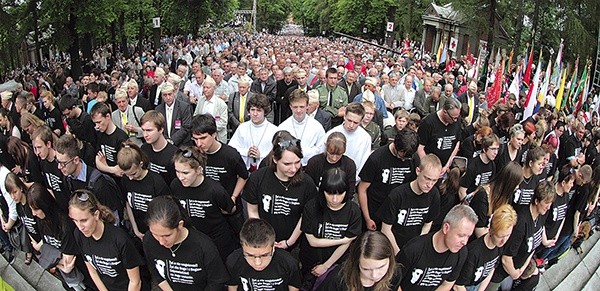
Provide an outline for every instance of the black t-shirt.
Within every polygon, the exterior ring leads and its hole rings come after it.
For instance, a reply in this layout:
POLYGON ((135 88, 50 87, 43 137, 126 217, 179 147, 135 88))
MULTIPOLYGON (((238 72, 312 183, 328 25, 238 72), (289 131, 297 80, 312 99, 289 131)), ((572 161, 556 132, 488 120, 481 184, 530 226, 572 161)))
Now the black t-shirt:
POLYGON ((392 226, 392 231, 396 240, 398 247, 402 249, 405 244, 411 239, 420 235, 423 225, 432 221, 439 215, 440 203, 440 198, 439 191, 434 187, 427 193, 422 193, 418 195, 410 188, 410 183, 406 183, 393 189, 389 195, 384 201, 378 212, 383 222, 392 226))
POLYGON ((127 134, 121 129, 117 127, 113 133, 109 135, 110 134, 99 132, 97 141, 96 152, 101 151, 105 155, 108 166, 113 166, 117 165, 117 152, 121 149, 123 142, 129 138, 127 134))
POLYGON ((38 158, 32 149, 28 147, 27 153, 27 157, 26 165, 21 165, 22 172, 20 176, 25 179, 26 182, 40 182, 43 180, 43 176, 38 158))
POLYGON ((128 236, 123 230, 119 229, 108 223, 104 223, 104 231, 100 239, 96 240, 92 237, 86 237, 78 230, 75 231, 75 240, 80 248, 84 259, 95 269, 104 285, 110 290, 127 290, 129 282, 127 271, 144 264, 143 260, 128 236))
POLYGON ((464 247, 457 253, 453 253, 449 250, 439 254, 433 247, 433 233, 429 234, 417 237, 408 242, 401 250, 397 258, 398 263, 402 266, 404 275, 401 284, 402 290, 434 290, 445 281, 451 282, 457 280, 461 270, 467 257, 468 249, 464 247))
POLYGON ((573 186, 572 190, 569 194, 573 193, 568 205, 567 212, 565 219, 564 225, 561 231, 561 236, 569 235, 574 232, 573 226, 574 222, 574 216, 577 210, 580 214, 580 223, 585 218, 588 205, 587 201, 589 197, 590 193, 590 188, 589 184, 585 184, 587 185, 581 186, 577 185, 573 186))
POLYGON ((529 205, 533 203, 534 192, 536 188, 539 183, 539 179, 536 174, 528 178, 524 178, 523 180, 513 194, 511 201, 512 206, 517 210, 520 208, 529 208, 529 205))
POLYGON ((420 145, 424 145, 424 149, 427 154, 432 153, 439 157, 443 165, 446 164, 456 145, 461 139, 461 123, 457 122, 447 125, 441 122, 437 113, 435 114, 431 114, 424 118, 418 128, 419 142, 420 145))
POLYGON ((471 242, 467 245, 468 255, 460 274, 456 282, 457 285, 470 286, 474 286, 479 284, 489 276, 500 263, 501 249, 494 246, 493 249, 489 249, 486 245, 484 239, 485 235, 471 242))
POLYGON ((539 275, 535 275, 527 279, 522 279, 520 278, 514 281, 513 282, 512 289, 510 290, 517 291, 529 291, 536 290, 536 288, 539 282, 539 275))
MULTIPOLYGON (((325 279, 322 283, 316 290, 319 291, 346 291, 349 289, 343 279, 342 269, 342 265, 338 265, 333 268, 325 279)), ((392 291, 396 291, 400 285, 402 278, 402 268, 399 266, 397 266, 394 271, 393 275, 391 279, 389 288, 386 290, 392 291)), ((363 291, 369 291, 373 290, 373 286, 369 287, 363 287, 363 291)))
POLYGON ((474 158, 478 156, 481 152, 481 144, 475 143, 474 140, 474 135, 470 135, 462 142, 461 143, 459 151, 458 156, 464 157, 468 159, 474 158))
POLYGON ((142 152, 144 152, 148 158, 149 162, 149 170, 156 173, 160 175, 168 185, 173 181, 176 177, 174 166, 172 159, 178 150, 178 148, 172 144, 168 143, 161 151, 155 152, 150 144, 145 143, 141 147, 142 152))
POLYGON ((173 290, 222 290, 225 283, 228 279, 229 275, 219 255, 216 247, 209 237, 202 233, 193 229, 189 229, 189 236, 181 243, 170 248, 166 248, 160 245, 150 232, 146 233, 143 242, 144 251, 151 274, 156 282, 160 282, 167 281, 170 286, 173 290))
MULTIPOLYGON (((505 245, 503 249, 503 255, 512 257, 513 261, 513 267, 516 269, 523 267, 529 257, 534 251, 541 241, 541 233, 544 222, 539 217, 537 222, 533 220, 530 209, 529 207, 517 210, 518 218, 517 223, 513 229, 512 233, 505 245), (539 236, 539 242, 537 242, 537 236, 539 236)), ((492 282, 498 283, 508 276, 508 274, 503 267, 498 267, 494 273, 492 278, 492 282)))
POLYGON ((209 236, 213 241, 217 247, 223 259, 238 247, 233 231, 221 211, 231 212, 234 206, 233 202, 222 186, 211 178, 205 177, 203 182, 198 187, 184 187, 181 183, 179 179, 174 179, 171 184, 171 191, 180 201, 189 214, 192 225, 198 230, 209 236))
POLYGON ((237 290, 262 290, 285 291, 289 290, 289 285, 297 288, 301 288, 301 278, 298 263, 291 254, 283 250, 275 248, 271 261, 267 267, 261 271, 256 271, 243 256, 243 249, 238 249, 229 255, 226 261, 226 265, 230 275, 230 278, 225 285, 232 286, 237 286, 237 290))
POLYGON ((561 195, 557 195, 550 209, 546 214, 545 223, 545 231, 548 239, 554 238, 557 234, 561 224, 565 220, 569 201, 568 193, 564 193, 561 195))
POLYGON ((513 161, 519 164, 522 164, 522 159, 524 155, 523 155, 525 150, 522 147, 518 150, 516 155, 514 159, 511 158, 508 147, 510 146, 508 144, 504 144, 500 149, 495 161, 497 168, 498 172, 499 171, 506 166, 509 162, 513 161))
POLYGON ((387 146, 378 149, 371 154, 365 163, 359 175, 362 181, 371 183, 367 189, 368 209, 372 219, 381 220, 376 214, 377 211, 391 191, 398 186, 412 181, 416 178, 416 174, 415 170, 418 165, 414 159, 408 159, 402 160, 396 157, 391 152, 387 146))
POLYGON ((28 234, 37 242, 41 241, 41 237, 37 219, 34 216, 31 209, 28 204, 24 205, 20 203, 16 203, 16 210, 20 220, 26 228, 28 234))
POLYGON ((556 172, 558 165, 557 157, 555 153, 550 154, 550 158, 545 168, 546 177, 551 176, 553 176, 556 172))
POLYGON ((62 115, 57 106, 52 111, 48 111, 48 110, 44 108, 43 112, 45 124, 49 126, 52 131, 56 130, 60 130, 60 135, 64 134, 65 133, 65 129, 62 120, 62 115))
POLYGON ((334 164, 329 163, 326 159, 326 154, 319 154, 310 158, 307 163, 305 170, 305 174, 309 175, 313 180, 317 187, 319 189, 322 177, 327 170, 334 168, 339 168, 343 170, 346 174, 346 182, 348 186, 346 193, 348 195, 354 196, 356 185, 356 166, 354 161, 350 158, 344 155, 334 164))
POLYGON ((131 207, 134 218, 138 228, 139 232, 144 233, 148 230, 148 226, 146 223, 146 214, 148 205, 153 198, 158 196, 167 195, 171 193, 170 189, 159 175, 153 172, 148 171, 147 175, 140 180, 131 180, 127 177, 123 177, 121 180, 123 190, 126 194, 126 198, 127 204, 131 207))
MULTIPOLYGON (((214 153, 210 154, 207 154, 207 162, 204 170, 205 176, 209 177, 218 182, 225 188, 229 196, 231 196, 235 188, 238 178, 247 179, 249 175, 248 171, 238 151, 232 147, 226 144, 221 144, 220 149, 214 153)), ((241 211, 242 207, 241 199, 236 199, 236 212, 241 211)))
MULTIPOLYGON (((332 210, 325 205, 320 206, 320 199, 314 198, 305 205, 302 218, 301 229, 305 234, 311 234, 317 238, 332 239, 352 238, 358 236, 362 231, 362 219, 360 210, 358 206, 350 200, 340 209, 336 211, 332 210)), ((323 263, 329 259, 338 246, 320 248, 312 247, 308 242, 305 236, 302 236, 302 242, 299 256, 302 263, 308 269, 317 264, 323 263)))
POLYGON ((40 232, 42 236, 44 243, 54 247, 59 250, 64 254, 71 255, 78 255, 80 251, 74 239, 74 235, 73 234, 76 227, 72 221, 65 217, 62 222, 49 222, 56 225, 56 226, 51 229, 48 227, 42 227, 42 224, 36 216, 36 222, 40 227, 40 232), (59 223, 63 225, 63 230, 59 231, 58 227, 59 223))
POLYGON ((496 170, 495 166, 494 161, 489 161, 486 165, 483 161, 480 156, 470 159, 470 160, 465 173, 462 177, 460 182, 460 186, 466 188, 468 193, 475 191, 478 187, 487 184, 492 179, 495 174, 496 170))
POLYGON ((91 116, 83 109, 80 116, 76 118, 67 118, 66 121, 70 129, 70 132, 74 134, 78 139, 89 142, 90 143, 95 144, 97 139, 97 132, 95 129, 95 125, 91 119, 91 116))
POLYGON ((251 204, 258 205, 259 214, 260 218, 264 219, 272 225, 276 234, 276 241, 286 240, 290 237, 300 218, 305 204, 311 199, 316 196, 316 187, 312 179, 307 175, 302 173, 303 177, 301 182, 295 185, 291 185, 280 181, 271 169, 267 167, 259 169, 252 174, 245 186, 242 197, 247 203, 251 204), (284 185, 288 187, 287 191, 284 185))
POLYGON ((71 193, 68 188, 65 182, 65 178, 61 171, 58 168, 58 164, 55 158, 51 163, 46 160, 40 160, 40 167, 45 178, 44 181, 47 188, 52 190, 56 201, 60 209, 66 213, 68 213, 68 205, 71 193))
POLYGON ((469 205, 474 211, 478 218, 478 222, 476 223, 476 227, 479 228, 489 227, 490 221, 490 215, 488 215, 489 209, 491 206, 488 199, 488 194, 485 189, 482 188, 474 194, 471 201, 470 201, 469 205))
POLYGON ((448 212, 455 206, 461 202, 458 195, 458 191, 449 191, 445 193, 440 192, 440 211, 436 218, 434 218, 432 226, 430 231, 436 231, 441 229, 444 219, 448 212))
POLYGON ((492 126, 491 125, 492 131, 493 133, 497 135, 500 140, 500 142, 502 145, 506 144, 509 140, 510 139, 509 134, 509 132, 502 130, 498 129, 497 124, 492 126))

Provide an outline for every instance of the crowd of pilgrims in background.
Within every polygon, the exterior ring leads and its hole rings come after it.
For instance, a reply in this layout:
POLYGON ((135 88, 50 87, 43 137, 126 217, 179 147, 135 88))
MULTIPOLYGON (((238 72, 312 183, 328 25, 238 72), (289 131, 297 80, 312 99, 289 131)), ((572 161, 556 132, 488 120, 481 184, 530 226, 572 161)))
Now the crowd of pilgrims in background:
POLYGON ((594 230, 600 184, 598 115, 590 98, 581 111, 568 115, 544 107, 525 119, 523 113, 524 96, 511 95, 488 109, 484 90, 467 77, 473 65, 459 60, 449 72, 438 71, 430 58, 415 59, 412 53, 392 57, 367 46, 335 40, 266 36, 262 38, 216 34, 210 39, 171 39, 157 52, 120 60, 105 47, 84 68, 84 76, 74 81, 64 64, 52 61, 48 72, 18 71, 16 90, 1 92, 0 125, 0 176, 3 254, 9 262, 20 259, 60 274, 65 288, 114 290, 242 290, 533 290, 544 270, 558 263, 562 254, 581 243, 584 228, 594 230))

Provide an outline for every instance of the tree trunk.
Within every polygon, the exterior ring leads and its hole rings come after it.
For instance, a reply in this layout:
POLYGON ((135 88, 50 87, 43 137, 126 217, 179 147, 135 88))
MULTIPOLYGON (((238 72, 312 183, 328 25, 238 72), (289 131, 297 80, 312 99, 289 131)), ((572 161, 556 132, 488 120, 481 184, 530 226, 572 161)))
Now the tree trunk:
POLYGON ((137 51, 138 55, 142 56, 141 55, 143 50, 144 30, 145 25, 144 22, 144 14, 141 9, 139 12, 139 20, 140 24, 138 38, 137 51))
POLYGON ((38 60, 38 61, 41 65, 42 59, 42 57, 40 49, 40 33, 39 29, 38 20, 39 16, 38 15, 37 2, 36 0, 32 0, 31 5, 32 18, 34 27, 35 49, 36 50, 35 55, 38 60))
POLYGON ((71 61, 71 75, 74 80, 78 80, 82 73, 82 69, 81 62, 79 54, 80 47, 79 40, 79 36, 76 27, 77 21, 77 17, 75 13, 71 13, 68 24, 67 28, 69 31, 71 42, 68 49, 71 61))
POLYGON ((520 51, 521 35, 523 27, 523 23, 524 11, 523 13, 524 0, 517 0, 515 8, 517 12, 515 28, 514 50, 514 51, 518 53, 520 51))
POLYGON ((534 0, 534 8, 532 24, 533 32, 534 33, 531 37, 532 40, 536 40, 535 35, 536 35, 538 31, 538 27, 540 15, 541 9, 542 11, 542 5, 544 5, 541 0, 534 0))
POLYGON ((493 51, 494 46, 495 42, 495 36, 496 18, 497 0, 490 0, 490 7, 489 22, 488 43, 488 51, 490 55, 493 51))
POLYGON ((92 47, 92 35, 89 33, 84 33, 82 37, 81 49, 83 54, 83 58, 86 60, 92 60, 93 56, 92 47))
POLYGON ((125 15, 123 11, 122 11, 119 16, 118 25, 120 34, 120 38, 121 44, 120 43, 121 51, 127 60, 130 56, 127 44, 127 40, 125 30, 125 15))

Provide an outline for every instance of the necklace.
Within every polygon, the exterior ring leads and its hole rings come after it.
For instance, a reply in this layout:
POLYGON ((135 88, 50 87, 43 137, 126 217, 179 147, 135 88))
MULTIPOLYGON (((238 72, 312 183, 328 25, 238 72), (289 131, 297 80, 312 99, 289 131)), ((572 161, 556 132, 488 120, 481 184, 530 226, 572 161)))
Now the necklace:
POLYGON ((172 257, 175 257, 176 256, 175 252, 181 247, 182 243, 180 243, 175 249, 174 251, 172 248, 169 248, 170 251, 172 255, 172 257))
POLYGON ((290 185, 290 181, 287 181, 287 186, 280 180, 276 173, 275 174, 276 180, 278 181, 280 185, 284 188, 286 192, 289 190, 290 185))

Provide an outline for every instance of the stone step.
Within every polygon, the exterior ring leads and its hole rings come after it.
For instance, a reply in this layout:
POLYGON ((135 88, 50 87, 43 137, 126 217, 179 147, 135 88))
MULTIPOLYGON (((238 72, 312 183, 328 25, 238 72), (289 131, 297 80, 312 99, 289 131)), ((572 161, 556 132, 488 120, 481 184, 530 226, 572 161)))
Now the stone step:
POLYGON ((597 232, 582 244, 583 254, 578 254, 571 249, 563 257, 558 263, 550 268, 540 277, 540 281, 536 290, 540 291, 559 290, 583 290, 587 287, 594 286, 596 287, 588 290, 599 290, 598 285, 600 278, 600 272, 599 268, 600 264, 600 244, 596 244, 600 238, 600 233, 597 232))
POLYGON ((10 266, 3 256, 0 256, 0 276, 11 286, 16 290, 64 290, 61 281, 53 275, 46 271, 34 260, 29 266, 24 263, 25 257, 25 253, 18 251, 20 252, 16 252, 16 258, 14 263, 10 266))

